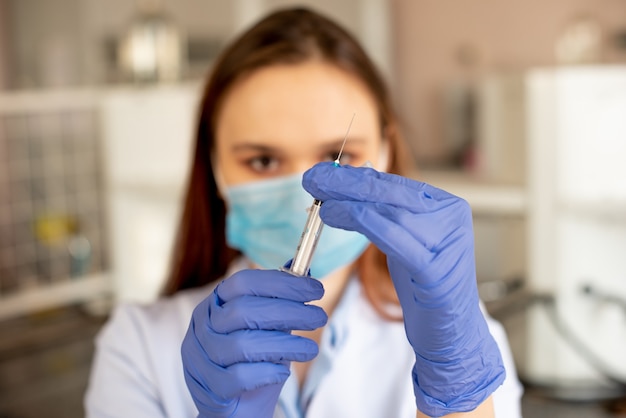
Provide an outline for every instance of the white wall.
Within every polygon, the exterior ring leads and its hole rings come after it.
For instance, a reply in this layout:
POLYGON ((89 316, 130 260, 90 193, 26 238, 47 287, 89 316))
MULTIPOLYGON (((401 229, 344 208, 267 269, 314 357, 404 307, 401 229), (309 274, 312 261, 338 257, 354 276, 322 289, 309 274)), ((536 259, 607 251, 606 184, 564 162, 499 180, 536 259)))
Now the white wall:
POLYGON ((336 20, 357 37, 372 59, 387 78, 391 78, 393 65, 392 54, 391 6, 390 2, 383 0, 302 0, 295 2, 291 0, 264 0, 268 9, 284 7, 296 4, 307 6, 326 14, 336 20))
POLYGON ((24 88, 45 87, 61 87, 81 83, 80 50, 80 25, 79 0, 20 0, 10 2, 8 9, 8 18, 11 22, 9 35, 12 45, 9 57, 12 87, 24 88))

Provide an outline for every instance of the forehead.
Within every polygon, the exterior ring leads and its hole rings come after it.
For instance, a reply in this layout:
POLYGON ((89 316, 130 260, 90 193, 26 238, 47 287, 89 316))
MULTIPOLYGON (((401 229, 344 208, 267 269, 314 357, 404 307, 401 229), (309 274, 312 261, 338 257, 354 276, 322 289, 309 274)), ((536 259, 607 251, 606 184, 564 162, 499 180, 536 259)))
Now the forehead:
POLYGON ((218 113, 216 131, 218 142, 227 139, 237 139, 253 141, 289 141, 295 139, 336 139, 344 134, 353 114, 357 114, 351 129, 351 135, 366 137, 377 136, 380 132, 377 105, 367 86, 357 77, 331 64, 319 61, 310 61, 305 63, 285 65, 275 65, 257 70, 236 83, 227 94, 218 113))

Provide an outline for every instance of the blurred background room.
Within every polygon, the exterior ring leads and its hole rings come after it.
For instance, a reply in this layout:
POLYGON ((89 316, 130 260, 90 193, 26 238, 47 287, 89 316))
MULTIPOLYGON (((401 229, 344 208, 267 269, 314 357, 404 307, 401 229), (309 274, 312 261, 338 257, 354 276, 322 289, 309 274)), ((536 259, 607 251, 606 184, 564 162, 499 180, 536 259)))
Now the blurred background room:
POLYGON ((479 290, 489 312, 506 327, 525 392, 523 410, 526 417, 626 417, 626 141, 626 0, 321 0, 315 1, 261 0, 0 0, 0 418, 82 417, 82 398, 87 381, 95 336, 114 304, 124 301, 149 302, 156 298, 166 273, 186 175, 200 88, 220 48, 235 34, 272 9, 295 4, 308 5, 337 19, 360 39, 389 82, 417 167, 415 176, 467 199, 473 207, 479 290))

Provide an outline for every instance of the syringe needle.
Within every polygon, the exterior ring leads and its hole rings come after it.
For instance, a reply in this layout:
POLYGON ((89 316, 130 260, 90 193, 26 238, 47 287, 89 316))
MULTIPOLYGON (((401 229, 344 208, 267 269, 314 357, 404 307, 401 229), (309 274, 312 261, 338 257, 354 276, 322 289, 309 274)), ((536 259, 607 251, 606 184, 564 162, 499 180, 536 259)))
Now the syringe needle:
POLYGON ((339 152, 337 157, 334 161, 335 166, 339 166, 341 157, 348 137, 349 131, 350 133, 351 126, 355 117, 356 113, 353 113, 353 115, 350 122, 345 135, 339 152))

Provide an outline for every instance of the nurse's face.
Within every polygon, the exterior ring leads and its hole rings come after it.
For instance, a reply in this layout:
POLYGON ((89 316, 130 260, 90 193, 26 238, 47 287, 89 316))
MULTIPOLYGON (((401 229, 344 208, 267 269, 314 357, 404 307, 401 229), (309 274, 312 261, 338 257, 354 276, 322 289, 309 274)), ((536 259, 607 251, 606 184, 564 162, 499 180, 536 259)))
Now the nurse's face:
POLYGON ((377 168, 382 170, 380 159, 383 144, 376 103, 365 85, 356 77, 330 64, 318 61, 309 61, 301 64, 269 66, 256 71, 236 83, 226 95, 217 118, 216 133, 216 166, 226 186, 302 172, 321 161, 333 161, 337 156, 352 116, 356 113, 341 159, 341 164, 359 166, 369 160, 377 168))

